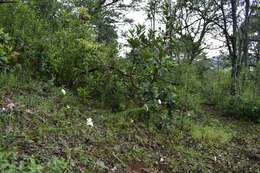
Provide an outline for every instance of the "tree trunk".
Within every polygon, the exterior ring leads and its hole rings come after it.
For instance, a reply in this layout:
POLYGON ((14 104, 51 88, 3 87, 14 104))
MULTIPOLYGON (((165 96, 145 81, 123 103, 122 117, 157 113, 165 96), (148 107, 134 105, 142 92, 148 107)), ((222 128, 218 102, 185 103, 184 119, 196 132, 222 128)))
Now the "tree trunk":
POLYGON ((235 96, 237 93, 237 59, 235 55, 234 54, 231 58, 231 65, 232 63, 231 69, 232 67, 231 72, 231 87, 230 92, 231 96, 235 96))
POLYGON ((172 57, 172 46, 171 48, 172 40, 172 29, 173 21, 172 23, 173 18, 172 9, 172 0, 166 0, 165 3, 167 7, 166 26, 166 41, 167 51, 169 56, 172 57))
POLYGON ((246 5, 245 8, 245 20, 244 25, 245 23, 244 30, 244 41, 243 45, 244 43, 243 50, 243 59, 242 63, 243 62, 245 67, 249 66, 248 65, 248 49, 249 39, 248 35, 249 25, 249 12, 250 4, 250 0, 245 0, 246 5))
MULTIPOLYGON (((242 50, 239 50, 240 57, 239 55, 240 60, 238 66, 239 64, 238 74, 238 76, 241 71, 241 70, 246 69, 248 66, 248 60, 249 38, 249 23, 250 15, 249 17, 250 0, 245 0, 245 17, 243 26, 241 26, 240 34, 242 38, 240 40, 242 46, 242 50)), ((245 87, 246 74, 244 71, 242 74, 241 88, 243 91, 244 85, 245 87)))
POLYGON ((238 26, 237 21, 237 0, 231 0, 231 5, 232 11, 231 9, 232 23, 232 28, 233 32, 231 38, 231 43, 232 47, 231 58, 232 67, 231 74, 231 89, 230 93, 233 97, 234 96, 237 94, 237 87, 238 67, 237 60, 238 62, 237 53, 237 30, 238 26))
POLYGON ((256 60, 256 65, 260 60, 260 44, 259 46, 260 43, 257 43, 257 47, 256 60))

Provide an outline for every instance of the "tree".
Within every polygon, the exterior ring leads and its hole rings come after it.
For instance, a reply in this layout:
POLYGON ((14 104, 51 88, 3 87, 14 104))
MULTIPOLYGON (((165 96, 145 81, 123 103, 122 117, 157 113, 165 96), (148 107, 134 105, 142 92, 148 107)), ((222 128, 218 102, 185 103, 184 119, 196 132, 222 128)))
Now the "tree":
POLYGON ((160 5, 161 1, 157 0, 150 0, 148 3, 147 8, 148 18, 151 22, 151 30, 155 31, 156 27, 156 16, 160 8, 160 5))
POLYGON ((206 34, 210 32, 213 28, 213 22, 216 17, 217 8, 215 8, 213 0, 209 0, 197 1, 189 0, 187 1, 178 1, 174 4, 170 1, 165 1, 165 7, 164 11, 166 27, 166 37, 172 41, 169 42, 176 42, 171 45, 174 46, 175 44, 175 51, 177 59, 180 59, 179 54, 181 54, 186 62, 191 63, 197 58, 197 56, 201 54, 204 48, 202 45, 206 34))
MULTIPOLYGON (((215 0, 215 4, 218 6, 220 10, 219 15, 219 20, 216 20, 215 23, 218 26, 225 38, 226 47, 228 48, 229 56, 231 60, 231 83, 230 94, 233 96, 237 95, 239 68, 240 67, 239 60, 242 48, 242 46, 240 51, 239 44, 239 24, 241 27, 241 19, 241 17, 244 22, 242 22, 243 23, 247 24, 249 19, 249 7, 250 9, 249 1, 246 1, 245 9, 246 13, 245 17, 243 19, 239 14, 238 8, 239 4, 239 0, 221 0, 220 2, 216 1, 215 0)), ((248 46, 247 42, 248 38, 247 32, 244 36, 245 46, 243 47, 244 53, 244 59, 248 59, 247 58, 248 46)), ((249 28, 245 27, 244 27, 246 33, 248 29, 249 28)))
POLYGON ((250 38, 252 34, 250 34, 250 26, 253 20, 255 13, 254 7, 257 1, 244 0, 246 1, 234 0, 225 0, 217 1, 215 0, 215 4, 220 9, 219 12, 218 20, 215 21, 216 26, 221 30, 221 34, 225 36, 225 43, 228 50, 230 61, 231 59, 231 85, 230 94, 233 96, 237 95, 238 93, 239 82, 238 79, 243 68, 248 66, 249 56, 249 47, 251 43, 250 38))
POLYGON ((137 0, 132 0, 129 6, 123 0, 67 0, 63 3, 71 10, 69 11, 74 11, 80 8, 86 8, 91 17, 90 22, 95 26, 97 35, 97 41, 99 42, 113 44, 117 47, 117 39, 118 37, 116 29, 117 29, 115 24, 124 20, 124 16, 122 12, 123 11, 127 9, 131 8, 139 1, 137 0))

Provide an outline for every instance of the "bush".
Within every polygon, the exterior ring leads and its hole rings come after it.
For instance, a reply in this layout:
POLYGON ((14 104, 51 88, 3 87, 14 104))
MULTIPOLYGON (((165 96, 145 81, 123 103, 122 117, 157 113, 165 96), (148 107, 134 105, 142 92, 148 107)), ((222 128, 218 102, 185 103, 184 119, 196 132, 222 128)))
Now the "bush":
POLYGON ((52 75, 55 79, 57 84, 72 87, 79 85, 83 82, 91 69, 99 66, 102 60, 102 56, 103 51, 101 50, 101 46, 94 42, 91 36, 91 32, 87 28, 82 26, 81 28, 74 30, 64 30, 56 32, 52 37, 50 41, 47 46, 47 53, 46 57, 44 61, 44 70, 45 70, 44 74, 48 74, 52 75))
POLYGON ((197 67, 195 65, 185 64, 180 65, 182 66, 175 67, 174 79, 176 84, 177 84, 176 89, 176 93, 178 97, 176 104, 177 108, 185 112, 193 110, 193 111, 197 112, 201 109, 200 108, 202 101, 202 95, 201 97, 202 87, 201 80, 200 80, 197 67))
POLYGON ((254 72, 245 71, 241 72, 241 78, 239 78, 239 93, 235 96, 230 95, 230 71, 212 71, 207 74, 204 85, 203 90, 205 100, 209 103, 215 105, 225 113, 225 115, 232 116, 249 119, 258 122, 260 119, 260 101, 258 91, 257 79, 258 77, 257 72, 258 74, 257 67, 254 72))
POLYGON ((10 38, 9 34, 8 34, 3 31, 4 30, 0 28, 0 69, 2 69, 7 70, 9 65, 11 62, 11 56, 12 48, 10 42, 11 38, 10 38))
POLYGON ((229 97, 223 106, 223 109, 226 115, 238 117, 251 120, 255 122, 260 122, 260 99, 258 98, 253 99, 243 93, 243 95, 238 96, 235 98, 229 97), (232 102, 234 104, 229 104, 232 102))
POLYGON ((132 93, 139 103, 143 104, 147 104, 151 110, 155 110, 159 99, 164 105, 168 102, 173 102, 175 99, 175 90, 173 81, 172 83, 172 78, 174 74, 173 71, 175 65, 170 56, 168 56, 164 46, 164 41, 153 31, 145 32, 145 27, 140 25, 130 32, 132 34, 128 40, 131 48, 131 52, 127 56, 127 64, 126 73, 130 76, 131 80, 131 89, 132 93))
MULTIPOLYGON (((27 70, 30 71, 34 78, 42 79, 46 81, 52 80, 56 85, 70 88, 78 92, 84 101, 87 101, 89 97, 94 97, 99 102, 106 107, 113 107, 113 109, 120 109, 124 104, 122 98, 124 98, 124 85, 118 74, 115 69, 118 60, 114 57, 117 53, 115 45, 107 45, 96 42, 95 28, 87 20, 83 23, 76 13, 70 13, 64 9, 55 13, 55 17, 51 19, 40 16, 40 9, 37 8, 39 4, 36 2, 18 3, 12 6, 0 7, 6 15, 0 16, 1 23, 0 26, 4 27, 6 31, 10 32, 10 35, 15 38, 13 44, 16 50, 19 50, 20 56, 19 61, 22 65, 23 71, 27 70), (109 85, 106 84, 109 80, 109 85), (112 98, 113 103, 110 102, 112 98)), ((3 64, 8 68, 11 51, 9 44, 9 36, 0 29, 0 65, 3 64)), ((88 16, 87 10, 83 13, 88 16)), ((51 10, 46 13, 51 13, 51 10)))
POLYGON ((0 172, 17 173, 37 173, 41 172, 52 173, 61 173, 65 171, 69 168, 68 163, 63 160, 64 159, 59 159, 55 158, 49 161, 48 163, 44 164, 39 164, 33 157, 29 157, 23 160, 19 161, 17 161, 17 155, 13 153, 1 152, 0 153, 0 172))
POLYGON ((203 96, 205 99, 205 101, 211 104, 215 104, 215 105, 219 106, 219 108, 223 106, 225 99, 229 96, 230 86, 230 73, 225 71, 218 71, 220 72, 214 71, 208 71, 208 72, 203 82, 203 96))

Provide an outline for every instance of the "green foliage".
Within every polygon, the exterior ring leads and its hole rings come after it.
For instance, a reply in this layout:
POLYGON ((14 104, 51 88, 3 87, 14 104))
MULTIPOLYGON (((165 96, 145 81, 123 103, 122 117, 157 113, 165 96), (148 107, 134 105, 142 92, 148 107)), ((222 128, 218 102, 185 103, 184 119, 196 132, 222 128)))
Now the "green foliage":
POLYGON ((212 126, 203 126, 193 125, 191 128, 191 134, 193 138, 197 140, 201 140, 209 144, 220 143, 225 143, 229 142, 232 138, 232 133, 229 132, 231 131, 224 128, 226 127, 219 127, 215 126, 211 127, 212 126))
MULTIPOLYGON (((177 65, 173 59, 169 57, 165 47, 165 41, 153 31, 146 32, 144 26, 138 25, 136 29, 131 31, 131 35, 128 40, 131 47, 131 51, 128 55, 127 72, 133 76, 134 84, 139 89, 135 92, 139 95, 135 97, 145 102, 151 111, 159 111, 163 107, 168 109, 168 116, 167 120, 171 122, 173 110, 178 110, 182 112, 187 112, 192 110, 196 112, 200 112, 200 106, 202 102, 202 86, 199 73, 199 69, 196 65, 186 64, 177 65), (158 104, 158 100, 162 101, 162 105, 158 104)), ((160 115, 162 119, 166 118, 162 115, 160 115)))
POLYGON ((128 56, 127 71, 133 77, 132 81, 136 86, 132 86, 138 89, 136 97, 143 101, 147 104, 152 106, 152 107, 158 104, 158 98, 165 104, 170 101, 172 102, 175 98, 175 90, 174 83, 172 83, 173 71, 175 63, 167 54, 164 48, 164 44, 162 38, 156 35, 156 32, 150 31, 146 35, 145 27, 140 25, 136 27, 136 29, 131 31, 131 36, 128 40, 132 50, 128 56))
MULTIPOLYGON (((250 158, 256 157, 250 152, 257 142, 259 127, 252 123, 235 121, 222 117, 218 114, 210 116, 206 114, 195 114, 192 110, 185 114, 175 114, 173 120, 173 124, 169 126, 162 124, 167 113, 165 109, 149 112, 151 118, 149 128, 143 124, 150 119, 142 119, 148 113, 145 107, 136 108, 134 104, 125 111, 114 113, 94 107, 81 101, 78 96, 65 87, 66 95, 61 92, 62 87, 56 87, 50 82, 37 81, 21 72, 16 74, 2 74, 0 82, 0 92, 3 99, 0 100, 0 108, 7 107, 6 102, 12 101, 15 105, 13 111, 0 112, 0 142, 3 149, 0 153, 0 172, 45 172, 49 173, 64 172, 104 172, 108 169, 116 168, 118 172, 127 172, 129 163, 139 163, 138 160, 142 160, 149 171, 158 172, 160 168, 154 167, 154 163, 161 161, 169 172, 182 170, 186 172, 195 169, 199 162, 206 172, 210 168, 213 172, 217 169, 221 172, 227 170, 221 166, 227 163, 236 164, 238 160, 234 159, 238 153, 243 160, 240 167, 229 167, 226 169, 238 172, 242 170, 258 170, 258 161, 250 158), (89 117, 93 118, 94 126, 90 127, 86 122, 89 117), (109 168, 100 167, 104 165, 109 168)), ((87 103, 94 101, 90 98, 87 103)))
MULTIPOLYGON (((115 57, 117 51, 114 42, 115 37, 110 37, 108 42, 113 44, 108 45, 106 42, 98 43, 97 39, 105 39, 97 31, 97 26, 104 27, 101 23, 96 26, 92 24, 92 18, 99 18, 101 14, 89 14, 89 9, 83 8, 76 9, 77 2, 72 2, 70 9, 67 5, 57 1, 50 0, 45 3, 38 1, 31 1, 27 3, 20 2, 16 4, 4 6, 0 6, 2 15, 0 17, 1 22, 0 26, 14 38, 14 47, 21 55, 18 62, 21 63, 24 69, 28 69, 34 77, 48 81, 52 80, 56 85, 65 86, 77 90, 82 90, 79 94, 83 97, 94 97, 106 107, 114 109, 120 109, 125 106, 122 100, 124 97, 124 87, 120 78, 116 72, 112 72, 116 65, 117 61, 115 57), (115 104, 110 102, 112 96, 115 96, 114 100, 115 104), (111 81, 109 85, 105 85, 107 81, 111 81), (82 92, 84 89, 85 93, 82 92)), ((4 46, 1 41, 0 49, 1 53, 1 59, 7 63, 9 52, 7 42, 9 38, 1 29, 1 40, 5 41, 4 46)))
POLYGON ((11 57, 12 48, 10 42, 11 38, 10 38, 9 34, 5 33, 1 27, 0 29, 0 69, 6 69, 10 63, 11 57))
MULTIPOLYGON (((164 4, 164 13, 167 24, 167 32, 172 38, 166 38, 162 33, 146 29, 145 26, 138 25, 130 33, 128 40, 130 51, 124 59, 118 56, 116 31, 113 25, 116 12, 114 8, 104 8, 104 4, 92 1, 69 0, 65 2, 53 0, 49 0, 44 3, 40 1, 35 0, 31 1, 22 1, 17 3, 0 6, 1 15, 0 32, 0 63, 5 69, 11 65, 16 66, 13 70, 17 72, 19 68, 36 78, 50 82, 61 87, 70 89, 78 94, 85 104, 95 99, 96 106, 109 109, 113 111, 122 111, 130 107, 144 107, 148 110, 143 116, 148 119, 150 113, 158 113, 160 118, 169 121, 173 120, 173 113, 179 112, 185 116, 189 112, 201 112, 202 103, 213 104, 227 113, 248 117, 254 120, 258 119, 259 105, 259 67, 253 72, 246 72, 246 78, 240 80, 240 92, 236 98, 231 98, 229 93, 230 87, 230 73, 223 70, 216 72, 215 65, 207 59, 201 48, 203 37, 198 41, 190 33, 168 33, 180 30, 181 24, 178 19, 170 19, 169 12, 170 4, 164 4), (231 100, 235 100, 231 106, 231 100), (193 60, 200 60, 198 63, 193 60)), ((191 2, 180 4, 181 8, 194 5, 199 6, 204 4, 191 2)), ((195 13, 196 9, 188 9, 195 13)), ((10 85, 14 85, 12 80, 11 78, 10 85)), ((158 9, 153 9, 156 14, 158 9)))
POLYGON ((62 159, 59 159, 55 158, 53 159, 47 163, 47 164, 43 170, 45 171, 43 172, 50 173, 61 173, 68 169, 68 163, 62 159))
POLYGON ((99 46, 93 41, 93 37, 91 37, 91 28, 83 26, 73 30, 69 29, 56 32, 47 46, 47 50, 46 57, 44 60, 45 67, 42 69, 45 70, 45 74, 49 74, 53 76, 58 84, 70 86, 78 85, 77 82, 80 83, 84 79, 84 75, 88 74, 88 71, 95 65, 99 65, 102 60, 99 55, 103 53, 99 46))
MULTIPOLYGON (((227 100, 224 106, 225 106, 224 109, 227 115, 231 115, 242 118, 248 119, 259 123, 260 121, 260 102, 259 98, 257 98, 251 99, 253 98, 249 95, 246 95, 248 93, 243 93, 244 95, 239 96, 232 100, 233 102, 233 104, 231 105, 227 103, 229 102, 230 104, 230 100, 227 100)), ((231 99, 233 98, 229 98, 227 99, 231 99)))
POLYGON ((8 89, 8 87, 14 89, 18 87, 17 84, 17 75, 13 73, 7 73, 9 74, 1 73, 0 74, 0 79, 1 77, 0 83, 0 87, 3 88, 7 87, 8 89))
POLYGON ((176 93, 178 97, 177 102, 177 108, 180 110, 185 112, 193 110, 193 111, 198 112, 200 111, 200 106, 202 102, 202 83, 199 75, 198 68, 194 65, 186 64, 182 64, 182 65, 175 68, 174 79, 175 80, 177 85, 176 88, 176 93))
POLYGON ((38 162, 32 157, 29 157, 19 162, 16 161, 17 157, 17 154, 13 153, 10 153, 1 151, 0 154, 0 170, 1 172, 10 173, 38 173, 42 172, 51 173, 61 173, 65 171, 68 167, 68 165, 64 160, 55 158, 51 160, 47 163, 43 165, 43 164, 36 163, 38 162))
POLYGON ((205 76, 205 78, 203 82, 203 92, 204 96, 208 102, 208 103, 215 104, 221 107, 221 104, 225 104, 224 100, 225 101, 229 95, 229 93, 230 73, 226 71, 222 71, 218 72, 214 71, 208 71, 208 72, 205 76))
POLYGON ((259 119, 260 111, 259 113, 260 104, 258 90, 258 85, 255 84, 258 80, 257 71, 257 67, 254 72, 245 71, 243 72, 244 76, 239 79, 241 88, 239 95, 235 96, 236 97, 231 97, 229 93, 230 89, 229 87, 230 81, 230 73, 227 71, 219 71, 221 72, 212 71, 207 74, 204 87, 203 86, 204 93, 204 97, 206 97, 207 102, 215 105, 225 113, 226 115, 249 119, 259 123, 259 119), (216 81, 211 79, 216 78, 216 81), (256 80, 251 79, 255 78, 256 80))
MULTIPOLYGON (((256 64, 259 44, 250 45, 248 68, 240 60, 236 82, 230 80, 229 57, 224 55, 211 59, 203 52, 204 36, 215 29, 215 17, 218 12, 213 9, 216 2, 210 1, 197 2, 193 1, 181 2, 171 6, 168 2, 151 1, 148 19, 155 20, 160 13, 166 25, 165 31, 148 30, 145 26, 139 25, 130 31, 128 39, 130 51, 123 57, 119 57, 116 28, 114 24, 121 19, 117 12, 128 7, 119 1, 81 0, 44 0, 25 0, 15 3, 0 3, 0 51, 0 148, 4 148, 0 153, 0 172, 27 173, 45 172, 49 173, 70 172, 134 172, 137 167, 147 172, 188 172, 192 170, 196 172, 207 171, 227 172, 224 166, 228 166, 228 171, 238 172, 256 169, 258 156, 247 151, 258 142, 259 126, 246 122, 246 128, 240 127, 240 121, 218 116, 222 114, 236 116, 260 122, 260 64, 256 64), (230 82, 236 83, 237 94, 230 96, 230 82), (201 16, 198 21, 188 21, 191 16, 201 16), (242 161, 238 164, 236 159, 238 151, 242 161), (212 118, 213 114, 217 114, 216 119, 212 118), (232 163, 239 166, 231 167, 232 163), (174 10, 177 15, 171 15, 174 10)), ((249 34, 256 36, 258 18, 253 17, 254 21, 249 34)), ((238 58, 243 57, 245 52, 238 52, 238 58)), ((243 45, 237 45, 242 51, 243 45)), ((157 21, 152 21, 154 26, 157 21)))

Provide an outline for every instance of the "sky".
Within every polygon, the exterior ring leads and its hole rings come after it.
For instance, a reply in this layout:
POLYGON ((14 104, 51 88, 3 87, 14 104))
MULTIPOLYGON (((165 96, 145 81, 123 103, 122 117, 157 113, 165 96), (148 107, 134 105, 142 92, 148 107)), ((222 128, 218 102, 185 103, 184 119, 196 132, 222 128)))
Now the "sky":
MULTIPOLYGON (((119 40, 118 38, 119 43, 122 45, 121 53, 122 55, 129 51, 129 49, 128 48, 123 46, 124 45, 127 43, 127 38, 122 35, 125 35, 121 33, 126 33, 137 24, 142 24, 148 26, 146 27, 150 27, 150 22, 151 21, 147 20, 147 15, 145 11, 146 10, 137 10, 131 9, 127 11, 126 10, 125 14, 127 18, 132 19, 133 19, 133 23, 132 25, 128 24, 123 24, 125 25, 120 24, 116 27, 118 27, 119 40)), ((209 58, 219 55, 221 50, 223 50, 218 47, 221 47, 223 44, 223 42, 218 40, 224 40, 224 38, 219 38, 215 39, 212 35, 206 35, 205 39, 206 47, 205 52, 209 58)), ((143 7, 145 6, 145 2, 149 1, 148 0, 144 0, 144 3, 139 6, 143 7)), ((132 1, 130 0, 124 0, 125 3, 129 3, 132 1)))

